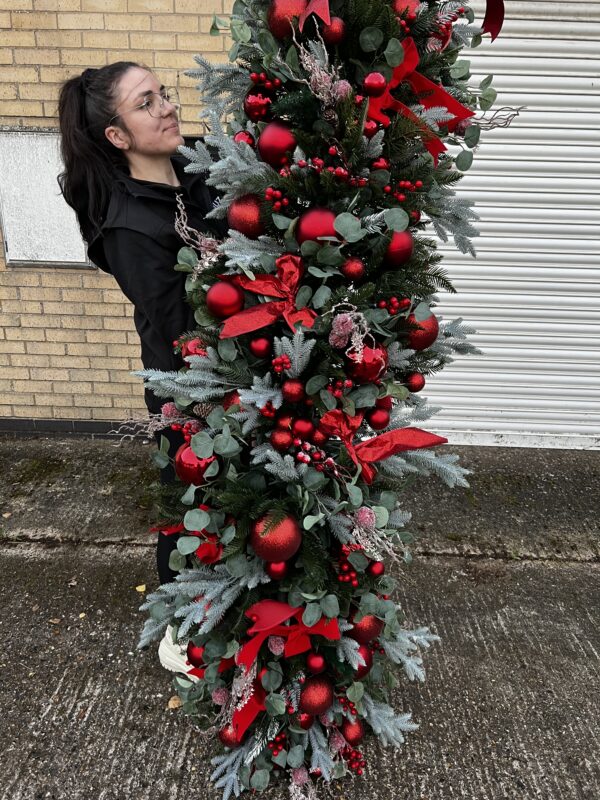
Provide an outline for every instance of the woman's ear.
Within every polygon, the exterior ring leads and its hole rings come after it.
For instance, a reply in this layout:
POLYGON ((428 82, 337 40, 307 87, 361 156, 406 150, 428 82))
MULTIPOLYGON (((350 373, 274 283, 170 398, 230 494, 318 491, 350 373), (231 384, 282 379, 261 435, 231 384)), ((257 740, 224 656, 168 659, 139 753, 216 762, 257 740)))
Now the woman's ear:
POLYGON ((117 148, 123 150, 129 150, 131 145, 130 138, 122 129, 117 126, 110 126, 105 129, 105 135, 111 144, 117 148))

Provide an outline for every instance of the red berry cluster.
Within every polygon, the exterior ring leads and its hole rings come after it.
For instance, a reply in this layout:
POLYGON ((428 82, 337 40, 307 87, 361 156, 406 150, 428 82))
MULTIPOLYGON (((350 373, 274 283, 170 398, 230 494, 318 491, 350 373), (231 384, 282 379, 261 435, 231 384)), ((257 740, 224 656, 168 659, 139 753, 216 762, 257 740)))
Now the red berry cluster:
POLYGON ((358 575, 349 561, 347 556, 352 552, 365 550, 360 544, 352 544, 348 545, 342 545, 341 554, 338 560, 339 567, 338 582, 349 583, 353 588, 357 588, 359 586, 358 575))
POLYGON ((274 212, 280 211, 284 207, 289 206, 289 199, 283 196, 283 193, 279 190, 269 186, 264 193, 265 200, 272 202, 274 212))
POLYGON ((393 316, 399 313, 399 312, 408 310, 411 305, 411 300, 408 298, 404 298, 398 299, 395 295, 386 300, 383 298, 377 302, 378 308, 387 309, 389 314, 393 316))
POLYGON ((461 7, 457 9, 456 8, 456 12, 449 15, 449 18, 445 21, 440 21, 439 28, 439 33, 436 37, 436 39, 438 35, 440 39, 445 39, 451 35, 453 23, 463 14, 465 13, 465 9, 461 7))
POLYGON ((183 424, 175 423, 170 426, 171 430, 176 431, 182 431, 185 442, 189 443, 193 435, 199 431, 201 427, 199 422, 194 420, 190 420, 183 424))
MULTIPOLYGON (((385 651, 378 640, 373 640, 369 645, 373 653, 378 653, 381 655, 385 655, 385 651)), ((388 599, 390 596, 384 596, 384 599, 388 599)))
POLYGON ((276 357, 272 359, 272 364, 274 372, 281 373, 291 368, 291 361, 288 355, 282 355, 276 357))
POLYGON ((330 382, 326 388, 328 392, 338 399, 342 397, 344 393, 343 389, 352 389, 354 385, 353 381, 349 379, 343 380, 338 379, 330 382))
POLYGON ((275 736, 274 740, 268 741, 268 747, 271 751, 272 756, 275 757, 286 747, 287 737, 285 733, 280 733, 275 736))
POLYGON ((282 81, 278 78, 269 79, 265 72, 258 73, 253 71, 250 75, 251 81, 256 85, 263 86, 266 91, 272 91, 278 89, 282 86, 282 81))
POLYGON ((308 464, 314 462, 315 469, 320 472, 324 470, 323 460, 326 459, 326 452, 307 441, 303 441, 301 438, 297 437, 293 439, 293 444, 298 450, 296 454, 296 460, 302 463, 308 464))
POLYGON ((260 410, 261 415, 267 418, 275 418, 277 411, 269 400, 260 410))
POLYGON ((350 770, 355 772, 359 776, 363 774, 363 770, 366 765, 364 757, 359 750, 355 749, 348 745, 341 751, 342 758, 348 762, 348 766, 350 770))
POLYGON ((413 183, 407 180, 400 180, 396 185, 396 191, 394 191, 392 186, 388 184, 384 188, 384 192, 388 194, 393 193, 394 198, 401 202, 403 202, 408 198, 404 192, 412 192, 421 189, 423 186, 423 182, 419 180, 413 183))
MULTIPOLYGON (((303 159, 297 162, 297 166, 302 169, 308 168, 315 170, 317 174, 321 174, 324 170, 331 174, 337 179, 343 182, 347 182, 356 187, 365 187, 369 181, 365 178, 360 178, 355 176, 351 176, 347 168, 341 165, 335 166, 332 165, 326 166, 324 160, 319 157, 314 157, 307 161, 303 159)), ((329 149, 329 155, 338 155, 337 148, 333 147, 329 149)))
POLYGON ((341 695, 338 699, 341 706, 344 712, 353 716, 357 716, 357 712, 355 704, 346 697, 341 695))

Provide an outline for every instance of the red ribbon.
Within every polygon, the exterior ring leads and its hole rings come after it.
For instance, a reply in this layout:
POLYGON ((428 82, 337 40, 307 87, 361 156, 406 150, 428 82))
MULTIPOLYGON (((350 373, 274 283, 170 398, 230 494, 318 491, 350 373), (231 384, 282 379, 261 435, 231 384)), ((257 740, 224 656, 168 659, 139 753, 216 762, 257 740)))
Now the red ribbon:
POLYGON ((253 685, 254 692, 243 707, 234 711, 232 719, 232 725, 235 731, 237 741, 241 742, 246 731, 258 715, 260 713, 266 709, 265 703, 266 693, 263 687, 260 679, 267 670, 263 669, 259 674, 253 685))
POLYGON ((438 106, 445 107, 454 117, 446 126, 452 131, 458 122, 473 116, 475 112, 468 109, 446 92, 444 88, 415 71, 419 63, 419 54, 414 40, 408 36, 402 43, 404 54, 403 62, 395 69, 383 95, 369 100, 368 117, 387 127, 392 120, 383 110, 392 110, 400 113, 412 120, 422 130, 424 144, 433 157, 436 164, 439 155, 447 149, 440 138, 404 104, 393 97, 392 90, 398 87, 404 81, 408 82, 419 99, 420 104, 427 108, 438 106))
POLYGON ((311 649, 311 636, 319 635, 331 640, 339 640, 341 636, 336 618, 330 619, 323 617, 314 625, 308 628, 302 621, 303 607, 294 608, 286 603, 272 600, 263 600, 255 604, 246 610, 246 615, 252 619, 254 624, 247 630, 248 634, 254 634, 250 640, 237 652, 237 663, 244 665, 248 668, 255 662, 262 645, 269 636, 280 636, 286 639, 284 650, 284 656, 288 658, 311 649), (282 624, 290 620, 296 620, 296 624, 288 625, 282 624))
POLYGON ((500 32, 504 21, 504 15, 505 11, 504 4, 504 0, 487 0, 486 5, 486 11, 482 29, 484 33, 490 33, 492 42, 496 39, 500 32))
MULTIPOLYGON (((220 673, 224 672, 235 665, 235 659, 233 657, 225 659, 221 659, 218 670, 219 674, 220 673)), ((204 678, 206 667, 193 667, 186 673, 195 676, 199 678, 204 678)))
POLYGON ((302 32, 307 19, 313 13, 321 19, 326 25, 330 25, 331 19, 329 4, 329 0, 310 0, 305 10, 299 18, 299 30, 302 32))
POLYGON ((262 303, 235 314, 226 320, 220 334, 220 338, 230 338, 253 331, 272 324, 282 316, 294 332, 296 322, 301 322, 304 326, 309 328, 313 326, 316 313, 307 307, 297 310, 295 306, 295 300, 299 284, 304 271, 302 258, 287 253, 276 260, 277 275, 261 275, 253 279, 243 275, 221 275, 220 278, 236 284, 247 291, 281 299, 262 303))
POLYGON ((330 435, 337 436, 341 439, 354 463, 362 468, 362 476, 367 484, 371 484, 377 473, 372 464, 403 451, 425 448, 446 443, 447 439, 416 428, 405 428, 393 430, 361 442, 355 446, 353 439, 363 420, 363 412, 351 417, 339 409, 325 413, 319 424, 319 429, 330 435))

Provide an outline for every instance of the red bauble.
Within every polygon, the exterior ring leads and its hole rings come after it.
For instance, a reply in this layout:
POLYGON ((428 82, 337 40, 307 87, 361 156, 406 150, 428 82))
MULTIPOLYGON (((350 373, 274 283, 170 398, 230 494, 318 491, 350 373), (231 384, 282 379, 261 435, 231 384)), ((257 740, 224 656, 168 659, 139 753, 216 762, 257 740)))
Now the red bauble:
POLYGON ((221 742, 225 747, 234 748, 238 747, 241 742, 238 738, 235 730, 231 724, 224 728, 219 731, 218 736, 221 742))
POLYGON ((277 562, 273 562, 265 564, 265 570, 268 575, 274 580, 278 581, 283 579, 287 575, 288 569, 288 564, 284 561, 277 562))
POLYGON ((393 406, 393 401, 391 395, 387 395, 383 397, 376 399, 375 404, 376 408, 383 409, 390 411, 393 406))
POLYGON ((360 720, 356 719, 352 721, 345 719, 343 720, 340 730, 349 745, 354 746, 358 745, 363 739, 365 735, 365 729, 363 724, 360 720))
POLYGON ((306 664, 308 671, 314 674, 318 674, 324 671, 326 667, 326 662, 324 657, 320 654, 313 652, 308 652, 306 659, 306 664))
POLYGON ((239 395, 236 390, 228 393, 224 396, 222 404, 225 411, 226 410, 233 405, 241 405, 241 401, 239 395))
POLYGON ((376 408, 367 413, 367 421, 371 428, 375 430, 383 430, 389 425, 390 415, 386 409, 376 408))
POLYGON ((363 88, 364 94, 370 97, 379 97, 384 94, 387 86, 387 81, 384 75, 379 72, 370 72, 365 78, 363 82, 363 88))
POLYGON ((271 114, 271 107, 273 100, 265 93, 259 91, 251 90, 246 96, 244 100, 244 111, 252 122, 263 121, 270 118, 271 114))
POLYGON ((367 571, 370 576, 377 578, 383 576, 385 572, 385 563, 381 561, 372 561, 367 568, 367 571))
POLYGON ((278 169, 287 163, 289 153, 293 153, 297 145, 297 140, 293 133, 288 126, 279 122, 270 122, 263 130, 258 139, 257 148, 262 159, 272 167, 278 169))
POLYGON ((187 659, 193 667, 198 668, 204 666, 204 647, 195 645, 191 639, 188 643, 186 657, 187 659))
POLYGON ((209 288, 206 295, 206 302, 209 313, 214 316, 220 319, 224 319, 233 315, 241 311, 244 306, 244 293, 240 287, 227 281, 218 281, 209 288))
POLYGON ((243 142, 254 148, 255 143, 255 139, 249 132, 245 131, 240 131, 233 136, 235 142, 243 142))
POLYGON ((192 355, 206 356, 207 354, 204 343, 200 338, 197 337, 183 343, 181 350, 182 357, 186 357, 192 355))
POLYGON ((176 473, 182 482, 187 484, 202 485, 204 474, 210 464, 217 460, 217 456, 211 456, 208 458, 200 458, 196 456, 189 444, 185 443, 176 451, 174 464, 176 473))
POLYGON ((378 379, 385 371, 387 367, 388 359, 387 349, 382 345, 378 345, 371 347, 365 345, 363 348, 362 359, 359 363, 349 356, 347 359, 347 370, 350 378, 359 383, 371 383, 378 379))
POLYGON ((321 447, 327 442, 330 437, 322 431, 317 428, 313 433, 311 437, 311 442, 317 446, 321 447))
POLYGON ((373 138, 378 131, 379 127, 377 123, 373 120, 367 119, 364 124, 364 135, 369 139, 373 138))
POLYGON ((393 6, 394 10, 397 14, 401 14, 405 12, 409 14, 415 13, 420 5, 421 0, 394 0, 393 6))
POLYGON ((275 423, 277 427, 286 430, 290 430, 294 419, 293 415, 289 414, 280 414, 277 418, 275 423))
POLYGON ((305 391, 303 381, 296 379, 287 379, 282 386, 282 394, 285 401, 292 403, 297 403, 302 401, 305 396, 305 391))
POLYGON ((303 440, 310 440, 315 430, 314 424, 310 420, 302 419, 295 419, 292 424, 292 431, 293 435, 298 437, 303 440))
POLYGON ((367 644, 381 634, 384 626, 384 622, 373 615, 365 615, 360 622, 356 622, 352 619, 350 620, 354 625, 353 629, 346 634, 361 644, 367 644))
POLYGON ((267 358, 271 355, 272 349, 272 341, 266 337, 258 337, 253 339, 249 343, 250 352, 256 357, 261 358, 267 358))
POLYGON ((351 257, 340 267, 340 271, 348 280, 355 281, 362 279, 365 275, 366 272, 364 262, 359 258, 355 257, 351 257))
POLYGON ((334 691, 333 686, 327 678, 323 677, 311 677, 306 680, 301 690, 299 707, 301 711, 313 715, 320 715, 329 709, 333 703, 334 697, 334 691))
POLYGON ((417 372, 413 372, 406 376, 406 378, 404 382, 409 391, 413 393, 417 393, 423 389, 425 385, 425 378, 421 373, 417 372))
POLYGON ((270 435, 270 442, 274 449, 280 452, 286 452, 291 446, 293 442, 293 435, 289 430, 279 429, 274 429, 270 435))
POLYGON ((256 239, 265 232, 264 225, 261 220, 261 202, 259 196, 252 194, 248 194, 234 200, 229 207, 227 211, 227 217, 230 228, 240 232, 247 237, 251 239, 256 239))
POLYGON ((356 671, 356 679, 360 680, 370 672, 373 664, 373 654, 371 649, 367 645, 361 644, 358 649, 358 652, 365 662, 364 666, 359 666, 356 671))
POLYGON ((293 29, 293 18, 301 16, 306 9, 307 4, 307 0, 272 0, 267 19, 269 28, 271 32, 275 37, 280 39, 291 38, 293 29))
POLYGON ((288 561, 298 550, 302 542, 302 534, 297 520, 289 515, 265 533, 265 529, 270 521, 270 515, 266 514, 253 524, 250 536, 250 543, 258 557, 268 562, 288 561))
POLYGON ((314 722, 314 715, 305 713, 300 713, 297 718, 298 724, 303 730, 307 730, 313 726, 314 722))
POLYGON ((336 237, 336 232, 334 226, 336 216, 334 212, 324 208, 313 208, 300 216, 296 229, 296 237, 298 244, 311 240, 316 240, 320 237, 336 237))
POLYGON ((331 21, 329 25, 324 25, 322 29, 322 36, 326 44, 330 46, 334 46, 339 44, 344 40, 346 32, 346 25, 343 19, 333 16, 335 17, 331 17, 331 21))
POLYGON ((439 331, 439 324, 436 316, 433 314, 425 320, 421 321, 417 321, 416 316, 412 314, 407 318, 408 324, 420 326, 410 330, 408 336, 407 347, 416 351, 421 351, 426 349, 432 345, 437 339, 439 331))
POLYGON ((396 230, 393 234, 384 257, 384 266, 391 268, 399 267, 408 262, 412 255, 414 244, 412 234, 408 231, 397 232, 396 230))

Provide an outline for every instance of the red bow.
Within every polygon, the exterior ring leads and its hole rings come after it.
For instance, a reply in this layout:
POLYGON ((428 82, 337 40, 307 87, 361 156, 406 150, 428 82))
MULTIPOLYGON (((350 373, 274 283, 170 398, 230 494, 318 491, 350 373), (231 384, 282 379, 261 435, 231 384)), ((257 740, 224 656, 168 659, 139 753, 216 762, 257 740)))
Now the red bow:
POLYGON ((354 446, 354 437, 362 422, 363 416, 362 412, 352 417, 340 410, 335 410, 326 413, 320 421, 319 428, 329 435, 337 436, 341 439, 354 463, 362 468, 362 476, 366 484, 371 484, 377 473, 371 464, 382 460, 403 451, 418 449, 446 443, 447 439, 416 428, 406 428, 393 430, 366 440, 354 446))
POLYGON ((310 0, 305 10, 299 18, 299 29, 301 33, 305 23, 309 16, 313 13, 321 19, 326 25, 330 25, 331 19, 329 4, 329 0, 310 0))
MULTIPOLYGON (((235 665, 235 661, 233 657, 229 658, 221 659, 218 669, 219 674, 220 673, 224 672, 235 665)), ((193 667, 186 673, 202 679, 205 675, 206 667, 193 667)))
POLYGON ((447 149, 439 137, 404 104, 393 97, 392 90, 398 87, 402 82, 407 81, 419 98, 419 102, 426 108, 437 106, 445 107, 454 117, 447 125, 450 131, 461 121, 473 116, 475 112, 468 109, 456 100, 442 87, 415 71, 419 63, 419 54, 414 40, 410 37, 403 40, 404 58, 402 63, 396 67, 383 95, 369 100, 368 116, 387 127, 391 120, 384 110, 392 110, 401 113, 417 124, 422 131, 424 143, 436 163, 439 155, 447 149))
POLYGON ((295 608, 283 602, 271 600, 264 600, 257 603, 245 611, 246 615, 252 619, 254 624, 248 629, 247 634, 255 634, 237 653, 237 663, 244 665, 248 668, 256 661, 261 646, 269 636, 280 636, 286 639, 284 655, 288 658, 311 649, 311 636, 319 635, 331 640, 340 640, 340 634, 337 619, 329 619, 322 617, 315 625, 308 627, 302 621, 303 607, 295 608), (286 625, 282 623, 295 618, 296 624, 286 625))
POLYGON ((294 332, 296 323, 300 322, 306 327, 311 328, 317 313, 306 307, 296 311, 295 300, 299 284, 304 271, 302 258, 287 253, 276 260, 277 275, 261 275, 253 279, 243 275, 230 276, 226 274, 218 277, 236 284, 247 291, 271 297, 282 298, 278 300, 266 302, 244 310, 227 319, 220 334, 220 338, 230 338, 262 328, 273 323, 282 316, 294 332))
POLYGON ((496 39, 500 32, 504 21, 504 0, 487 0, 486 5, 486 13, 482 27, 483 33, 490 33, 492 42, 496 39))

